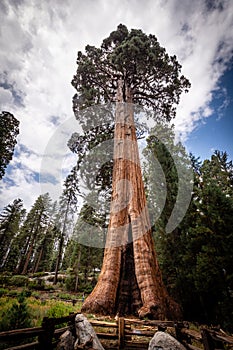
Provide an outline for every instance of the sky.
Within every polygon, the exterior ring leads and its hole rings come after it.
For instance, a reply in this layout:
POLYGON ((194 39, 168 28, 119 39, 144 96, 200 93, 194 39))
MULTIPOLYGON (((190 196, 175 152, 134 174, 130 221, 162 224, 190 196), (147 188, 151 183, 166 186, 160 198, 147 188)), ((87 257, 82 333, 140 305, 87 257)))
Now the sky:
POLYGON ((20 122, 20 132, 14 156, 1 183, 0 210, 16 198, 23 199, 25 207, 29 208, 40 194, 49 191, 54 199, 61 193, 63 179, 75 163, 75 157, 68 149, 67 142, 76 125, 72 109, 72 97, 75 91, 70 83, 76 70, 76 57, 79 50, 83 51, 87 44, 99 46, 104 38, 108 36, 121 22, 129 28, 141 29, 148 34, 152 33, 156 36, 161 46, 165 47, 169 55, 175 55, 182 66, 182 72, 192 83, 188 94, 183 94, 174 120, 176 135, 187 148, 187 152, 191 152, 203 160, 210 157, 215 149, 229 153, 229 159, 233 159, 233 143, 232 139, 233 121, 233 0, 120 0, 66 0, 0 0, 0 111, 10 111, 20 122))

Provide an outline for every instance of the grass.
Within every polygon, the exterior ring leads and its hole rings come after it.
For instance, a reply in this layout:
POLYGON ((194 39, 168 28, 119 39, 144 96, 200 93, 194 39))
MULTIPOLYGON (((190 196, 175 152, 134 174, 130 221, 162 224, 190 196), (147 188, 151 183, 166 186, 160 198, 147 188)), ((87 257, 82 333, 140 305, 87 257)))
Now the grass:
POLYGON ((15 301, 15 299, 14 298, 10 298, 5 296, 1 297, 0 298, 0 321, 2 318, 3 314, 5 314, 6 313, 8 309, 10 309, 15 301))
MULTIPOLYGON (((83 303, 78 302, 74 305, 70 302, 63 301, 45 297, 43 294, 35 293, 37 294, 31 296, 26 299, 28 307, 28 310, 31 316, 32 327, 36 327, 41 325, 44 316, 51 317, 60 317, 69 315, 69 313, 74 312, 79 312, 83 303)), ((16 297, 20 291, 13 291, 16 293, 10 293, 13 295, 5 295, 0 298, 0 321, 5 313, 6 315, 8 311, 16 301, 15 295, 16 297)), ((68 300, 72 300, 71 295, 68 300)))
POLYGON ((66 303, 61 301, 53 300, 42 301, 38 300, 32 300, 32 298, 31 297, 28 303, 29 309, 31 313, 33 321, 34 326, 40 326, 42 321, 43 317, 47 316, 48 317, 60 317, 69 315, 69 313, 73 312, 77 312, 81 310, 76 305, 75 307, 71 304, 66 303))

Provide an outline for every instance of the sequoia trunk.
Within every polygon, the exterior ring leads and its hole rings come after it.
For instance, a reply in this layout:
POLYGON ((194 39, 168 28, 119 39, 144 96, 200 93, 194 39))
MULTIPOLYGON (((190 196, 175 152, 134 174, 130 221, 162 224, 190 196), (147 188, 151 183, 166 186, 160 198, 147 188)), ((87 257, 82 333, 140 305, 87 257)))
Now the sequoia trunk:
POLYGON ((82 311, 101 314, 136 315, 143 317, 150 317, 159 319, 180 317, 180 308, 170 298, 163 283, 161 274, 156 257, 151 231, 146 199, 141 171, 134 119, 134 114, 132 100, 132 94, 129 88, 120 80, 118 84, 114 138, 114 158, 111 212, 103 263, 101 272, 96 286, 83 304, 82 311))

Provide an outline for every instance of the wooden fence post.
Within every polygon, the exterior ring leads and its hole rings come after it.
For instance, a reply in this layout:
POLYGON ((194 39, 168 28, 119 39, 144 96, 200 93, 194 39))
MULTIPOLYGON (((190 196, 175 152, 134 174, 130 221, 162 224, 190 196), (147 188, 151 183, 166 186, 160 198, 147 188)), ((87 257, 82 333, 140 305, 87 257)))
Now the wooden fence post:
POLYGON ((183 344, 184 336, 181 331, 182 328, 184 328, 183 322, 178 322, 174 324, 175 332, 175 337, 179 342, 183 344))
POLYGON ((69 320, 68 325, 69 327, 70 325, 70 330, 73 336, 76 337, 76 333, 75 322, 76 314, 74 312, 70 312, 72 313, 68 313, 70 314, 68 315, 73 317, 69 320))
POLYGON ((215 349, 212 338, 209 333, 207 329, 202 329, 201 332, 203 341, 204 349, 205 350, 215 350, 215 349))
POLYGON ((125 322, 124 318, 120 317, 118 320, 118 349, 120 350, 124 349, 125 333, 125 322))
POLYGON ((40 344, 39 347, 41 350, 53 350, 52 341, 54 333, 54 324, 53 319, 49 319, 48 317, 44 317, 42 323, 42 327, 44 331, 38 338, 39 344, 40 344))

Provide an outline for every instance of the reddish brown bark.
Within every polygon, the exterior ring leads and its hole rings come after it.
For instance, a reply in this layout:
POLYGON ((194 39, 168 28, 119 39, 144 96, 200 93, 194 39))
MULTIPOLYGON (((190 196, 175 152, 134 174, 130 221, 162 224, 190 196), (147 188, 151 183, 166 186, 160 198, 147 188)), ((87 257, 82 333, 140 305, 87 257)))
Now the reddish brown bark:
POLYGON ((133 110, 132 97, 130 90, 124 87, 120 81, 118 88, 114 140, 113 194, 106 246, 102 268, 97 284, 92 292, 83 304, 82 311, 102 314, 137 315, 141 317, 147 316, 159 319, 168 318, 172 319, 180 317, 180 309, 170 298, 163 283, 155 252, 151 231, 146 199, 140 165, 133 110))

